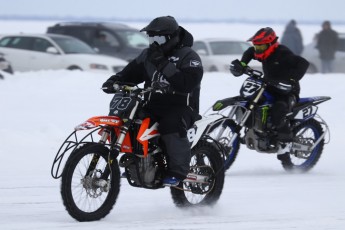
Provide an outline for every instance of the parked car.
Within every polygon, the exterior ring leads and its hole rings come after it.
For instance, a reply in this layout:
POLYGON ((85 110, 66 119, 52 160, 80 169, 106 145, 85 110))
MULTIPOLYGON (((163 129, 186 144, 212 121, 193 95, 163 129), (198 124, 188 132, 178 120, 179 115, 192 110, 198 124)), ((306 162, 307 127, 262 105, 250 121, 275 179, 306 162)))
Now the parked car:
POLYGON ((8 73, 13 74, 13 70, 11 65, 5 58, 3 53, 0 53, 0 79, 4 79, 4 77, 2 73, 1 75, 1 71, 7 72, 8 73))
POLYGON ((0 52, 4 54, 7 60, 10 61, 14 71, 27 71, 47 69, 64 69, 73 70, 77 69, 87 71, 94 71, 104 73, 115 73, 123 69, 127 64, 127 62, 121 59, 97 54, 92 48, 85 43, 73 37, 53 34, 38 34, 34 35, 24 34, 4 35, 0 40, 0 52))
MULTIPOLYGON (((226 39, 218 38, 206 38, 208 39, 199 40, 195 40, 192 48, 200 55, 205 72, 206 71, 215 72, 213 71, 229 72, 229 67, 232 60, 237 59, 241 59, 243 52, 251 46, 250 42, 239 41, 239 40, 224 38, 226 39)), ((260 62, 253 60, 250 62, 250 66, 254 69, 261 70, 262 68, 260 62)))
MULTIPOLYGON (((311 43, 305 46, 301 56, 307 59, 310 63, 308 70, 309 73, 316 73, 321 71, 321 61, 319 57, 319 53, 318 49, 314 48, 316 47, 316 39, 314 39, 311 43)), ((338 49, 336 53, 335 52, 334 68, 334 72, 343 73, 345 73, 345 33, 340 33, 338 34, 339 38, 338 49)))
POLYGON ((128 61, 132 60, 139 55, 144 48, 148 47, 149 43, 146 34, 142 33, 137 29, 122 24, 114 23, 90 22, 67 22, 63 23, 59 23, 47 29, 47 33, 52 33, 68 35, 78 38, 94 48, 98 48, 98 53, 117 57, 128 61))

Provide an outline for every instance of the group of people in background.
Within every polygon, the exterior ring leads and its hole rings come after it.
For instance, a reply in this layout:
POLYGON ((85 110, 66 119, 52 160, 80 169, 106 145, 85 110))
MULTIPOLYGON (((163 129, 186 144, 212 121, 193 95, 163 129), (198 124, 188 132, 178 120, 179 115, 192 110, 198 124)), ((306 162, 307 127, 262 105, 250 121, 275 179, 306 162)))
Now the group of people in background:
MULTIPOLYGON (((332 29, 330 21, 324 21, 322 24, 322 30, 317 34, 315 38, 316 40, 316 44, 315 48, 318 49, 321 62, 321 73, 330 73, 334 71, 333 62, 335 58, 335 54, 338 46, 338 36, 337 32, 332 29)), ((299 29, 296 24, 296 20, 291 20, 286 26, 281 39, 280 43, 288 47, 291 51, 297 55, 301 55, 303 50, 303 40, 302 35, 299 29)))

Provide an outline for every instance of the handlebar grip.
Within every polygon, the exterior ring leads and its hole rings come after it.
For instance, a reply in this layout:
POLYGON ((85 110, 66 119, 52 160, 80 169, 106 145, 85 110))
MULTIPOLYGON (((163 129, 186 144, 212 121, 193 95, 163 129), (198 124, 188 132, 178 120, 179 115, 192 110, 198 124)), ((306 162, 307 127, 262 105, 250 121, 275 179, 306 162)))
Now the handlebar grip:
POLYGON ((261 78, 263 76, 263 72, 262 72, 258 70, 253 69, 248 66, 247 66, 245 70, 245 74, 246 74, 253 77, 261 78))

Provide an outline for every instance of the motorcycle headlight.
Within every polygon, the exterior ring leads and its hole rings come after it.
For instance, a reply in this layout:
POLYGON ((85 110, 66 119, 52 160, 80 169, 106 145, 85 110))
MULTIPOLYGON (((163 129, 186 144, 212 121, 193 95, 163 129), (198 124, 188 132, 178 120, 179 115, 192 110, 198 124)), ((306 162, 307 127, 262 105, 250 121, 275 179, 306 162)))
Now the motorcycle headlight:
POLYGON ((90 68, 93 69, 104 70, 108 70, 108 67, 105 65, 100 64, 96 64, 92 63, 91 65, 90 63, 90 68))

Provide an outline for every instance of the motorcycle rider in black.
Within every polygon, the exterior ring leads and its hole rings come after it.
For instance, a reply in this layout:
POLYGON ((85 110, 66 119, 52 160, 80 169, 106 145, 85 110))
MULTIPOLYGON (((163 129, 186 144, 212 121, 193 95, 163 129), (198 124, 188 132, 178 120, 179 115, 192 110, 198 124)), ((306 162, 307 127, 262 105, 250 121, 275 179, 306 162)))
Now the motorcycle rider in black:
POLYGON ((269 85, 266 91, 270 92, 275 99, 275 103, 273 104, 271 116, 272 123, 276 128, 278 132, 277 140, 280 142, 278 153, 278 159, 284 161, 284 157, 288 156, 292 145, 293 134, 289 123, 285 118, 286 114, 291 111, 293 104, 299 100, 300 86, 299 81, 304 75, 308 69, 309 63, 306 59, 294 54, 285 46, 278 43, 278 38, 272 28, 268 27, 260 29, 253 37, 248 40, 252 42, 253 46, 247 49, 242 56, 241 61, 237 60, 232 61, 230 68, 231 73, 235 76, 239 76, 243 74, 248 63, 253 59, 261 61, 264 74, 264 79, 269 85))
POLYGON ((190 146, 187 136, 187 131, 193 124, 199 115, 199 103, 200 85, 203 74, 203 70, 200 58, 196 52, 191 49, 193 42, 193 36, 185 29, 179 25, 173 17, 169 16, 162 16, 154 19, 145 27, 140 31, 145 31, 149 38, 150 46, 141 53, 137 58, 132 61, 121 71, 115 75, 111 76, 102 86, 103 90, 107 93, 112 93, 115 84, 122 82, 128 82, 138 84, 144 82, 144 87, 156 87, 165 93, 152 93, 147 97, 148 102, 145 108, 153 119, 159 122, 159 131, 167 153, 168 169, 166 176, 163 181, 163 185, 170 186, 176 186, 181 180, 185 179, 189 171, 189 166, 191 154, 190 146))

